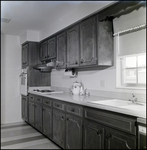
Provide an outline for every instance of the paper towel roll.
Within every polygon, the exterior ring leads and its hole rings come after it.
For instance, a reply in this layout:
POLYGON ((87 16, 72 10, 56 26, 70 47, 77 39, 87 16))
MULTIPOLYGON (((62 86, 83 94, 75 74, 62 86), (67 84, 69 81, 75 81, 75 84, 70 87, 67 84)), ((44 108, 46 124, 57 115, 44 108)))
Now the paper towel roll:
POLYGON ((72 70, 66 70, 65 69, 64 76, 71 77, 75 77, 75 73, 73 74, 72 70))

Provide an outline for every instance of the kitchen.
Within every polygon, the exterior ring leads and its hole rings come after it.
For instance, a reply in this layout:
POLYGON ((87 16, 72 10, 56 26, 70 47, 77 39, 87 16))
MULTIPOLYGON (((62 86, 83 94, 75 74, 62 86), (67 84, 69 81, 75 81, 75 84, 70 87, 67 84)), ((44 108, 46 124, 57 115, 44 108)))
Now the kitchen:
MULTIPOLYGON (((39 16, 41 15, 37 9, 36 2, 35 3, 28 2, 30 7, 37 11, 33 14, 32 9, 28 9, 28 14, 33 17, 32 21, 30 16, 28 20, 24 13, 25 8, 28 4, 25 2, 16 2, 13 8, 8 2, 2 5, 2 10, 6 13, 2 17, 10 18, 14 11, 17 19, 19 16, 25 20, 32 23, 34 27, 25 25, 25 21, 21 26, 26 30, 22 30, 20 26, 15 27, 16 23, 11 30, 11 23, 14 23, 12 18, 8 24, 2 22, 1 31, 1 77, 1 91, 2 95, 1 100, 1 124, 5 124, 23 122, 21 115, 21 96, 20 92, 21 78, 20 76, 22 72, 22 64, 22 52, 21 50, 26 41, 41 42, 43 46, 48 37, 52 37, 57 34, 68 29, 68 27, 72 27, 73 25, 80 24, 79 30, 81 36, 83 35, 80 29, 81 25, 85 25, 80 22, 96 14, 115 3, 111 1, 109 2, 64 2, 65 7, 56 3, 57 7, 56 11, 59 7, 60 12, 53 11, 54 3, 50 4, 51 9, 57 16, 52 18, 52 23, 42 21, 47 21, 48 16, 50 20, 50 15, 39 16), (18 13, 16 13, 22 9, 22 16, 18 13), (19 6, 23 5, 24 10, 19 6), (42 29, 38 28, 43 24, 42 29), (38 19, 41 23, 39 25, 38 19), (64 7, 65 11, 62 11, 64 7), (33 21, 36 25, 34 26, 33 21), (3 10, 5 8, 6 12, 3 10)), ((45 89, 49 86, 56 91, 64 93, 56 93, 46 96, 55 99, 60 99, 67 104, 76 104, 81 110, 86 109, 83 111, 88 111, 84 106, 90 106, 101 110, 109 111, 114 110, 119 113, 121 107, 113 107, 106 105, 100 105, 93 103, 88 104, 83 102, 85 100, 97 101, 101 97, 107 100, 108 99, 132 100, 134 95, 138 102, 146 104, 146 87, 131 88, 129 87, 120 87, 121 83, 120 84, 119 70, 120 66, 118 66, 119 58, 117 55, 117 46, 119 46, 120 52, 122 47, 127 49, 127 44, 121 45, 122 44, 117 42, 118 38, 123 38, 124 37, 115 35, 114 38, 114 51, 109 52, 114 58, 110 57, 104 62, 100 58, 105 56, 101 56, 98 59, 102 61, 100 63, 105 63, 104 66, 108 65, 110 67, 105 67, 100 69, 96 67, 90 70, 86 68, 71 69, 67 69, 64 67, 60 69, 54 67, 48 72, 43 72, 34 68, 40 69, 38 64, 42 63, 36 59, 36 52, 30 63, 38 62, 30 69, 28 81, 31 85, 29 88, 30 94, 39 96, 36 91, 41 89, 45 89), (85 89, 87 89, 88 94, 83 96, 75 95, 71 95, 70 91, 71 86, 74 84, 82 83, 85 89)), ((139 36, 145 33, 145 27, 140 25, 145 24, 146 12, 145 14, 146 8, 141 2, 133 7, 134 11, 126 12, 122 15, 113 19, 113 34, 133 27, 140 26, 141 30, 132 33, 136 34, 139 36)), ((130 36, 125 38, 130 38, 129 43, 129 48, 135 48, 131 45, 135 45, 139 50, 142 49, 141 53, 146 53, 144 43, 145 39, 139 40, 139 44, 130 44, 132 42, 130 36)), ((135 111, 130 111, 127 109, 121 109, 124 114, 128 115, 127 112, 131 115, 139 116, 142 118, 146 119, 146 113, 135 111)), ((61 59, 60 55, 57 57, 59 61, 54 61, 54 57, 52 60, 60 65, 61 59)), ((39 5, 43 5, 46 9, 47 6, 47 2, 40 2, 39 5)), ((103 15, 108 16, 103 11, 101 19, 104 20, 103 15)), ((81 42, 82 43, 78 43, 81 47, 85 44, 81 42)), ((50 67, 44 67, 42 64, 41 68, 52 68, 50 67)), ((136 133, 132 130, 131 136, 136 133)), ((49 61, 47 64, 55 64, 49 61)), ((80 114, 81 119, 86 112, 84 114, 80 114)), ((142 80, 146 86, 146 81, 142 80)), ((86 149, 89 145, 84 145, 86 149)), ((116 12, 110 12, 118 15, 116 12)), ((63 148, 61 144, 56 143, 63 148)), ((139 53, 136 49, 135 53, 139 53)), ((81 52, 79 56, 83 56, 81 52)), ((110 13, 108 9, 107 13, 110 13)), ((124 39, 122 39, 123 43, 124 39)), ((94 59, 93 63, 96 59, 94 59)))

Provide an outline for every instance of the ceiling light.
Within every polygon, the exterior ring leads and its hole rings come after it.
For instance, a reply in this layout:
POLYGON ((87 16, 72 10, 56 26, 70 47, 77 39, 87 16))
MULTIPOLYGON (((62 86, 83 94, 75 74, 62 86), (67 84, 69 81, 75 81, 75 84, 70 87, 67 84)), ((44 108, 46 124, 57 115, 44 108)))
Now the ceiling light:
POLYGON ((6 23, 10 23, 8 22, 12 19, 2 18, 1 17, 1 22, 6 23))

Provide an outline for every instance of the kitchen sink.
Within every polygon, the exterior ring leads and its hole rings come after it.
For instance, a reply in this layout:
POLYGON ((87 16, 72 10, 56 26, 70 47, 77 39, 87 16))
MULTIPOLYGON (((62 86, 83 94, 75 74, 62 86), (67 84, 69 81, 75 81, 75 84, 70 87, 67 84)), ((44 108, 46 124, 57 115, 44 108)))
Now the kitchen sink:
POLYGON ((122 108, 131 110, 135 110, 138 111, 136 110, 142 111, 146 111, 146 105, 142 105, 134 104, 130 104, 132 105, 124 106, 119 107, 122 108))
POLYGON ((115 99, 108 99, 110 100, 105 100, 93 101, 89 101, 90 103, 99 104, 110 106, 121 108, 132 110, 134 110, 145 111, 146 109, 146 104, 140 103, 138 102, 132 103, 132 101, 123 100, 115 99))
POLYGON ((91 103, 99 104, 111 106, 118 106, 116 107, 121 106, 126 106, 132 103, 131 101, 120 100, 116 99, 110 99, 112 100, 107 100, 93 101, 88 101, 91 103))

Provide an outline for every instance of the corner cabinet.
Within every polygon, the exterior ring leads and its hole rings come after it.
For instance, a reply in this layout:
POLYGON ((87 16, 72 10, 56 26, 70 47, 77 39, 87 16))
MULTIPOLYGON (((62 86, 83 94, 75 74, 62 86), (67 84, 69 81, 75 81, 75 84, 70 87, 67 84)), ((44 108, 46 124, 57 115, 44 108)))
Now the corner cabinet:
POLYGON ((91 65, 95 64, 95 66, 97 62, 96 49, 96 16, 92 17, 91 17, 81 22, 80 27, 80 37, 81 35, 80 40, 81 47, 80 58, 80 66, 91 65))
POLYGON ((23 68, 27 67, 29 63, 29 61, 28 57, 29 59, 28 54, 28 44, 24 44, 26 45, 22 45, 22 68, 23 68))
POLYGON ((23 43, 22 46, 22 69, 26 68, 27 66, 36 65, 38 63, 39 59, 39 43, 37 42, 28 42, 30 41, 23 43))
POLYGON ((62 69, 66 68, 66 53, 67 55, 66 50, 66 31, 63 32, 57 35, 57 52, 56 65, 56 69, 61 69, 64 68, 62 69))

